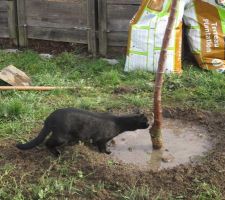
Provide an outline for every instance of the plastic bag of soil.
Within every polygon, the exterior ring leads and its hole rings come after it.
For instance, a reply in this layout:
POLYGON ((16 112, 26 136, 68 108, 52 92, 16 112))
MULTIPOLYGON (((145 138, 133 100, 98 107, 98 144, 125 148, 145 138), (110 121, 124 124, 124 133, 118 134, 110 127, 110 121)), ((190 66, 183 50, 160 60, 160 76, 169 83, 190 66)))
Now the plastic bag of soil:
POLYGON ((185 7, 184 17, 184 21, 188 28, 188 38, 190 47, 193 54, 194 54, 197 61, 200 66, 201 67, 208 70, 216 70, 220 72, 225 72, 225 0, 191 0, 185 7))
MULTIPOLYGON (((134 70, 139 69, 155 72, 157 71, 159 58, 163 40, 165 31, 169 18, 172 0, 143 0, 141 5, 138 11, 130 23, 128 42, 128 50, 127 54, 125 67, 125 71, 130 71, 134 70)), ((174 73, 172 72, 180 73, 182 72, 181 61, 181 55, 182 33, 182 19, 184 11, 184 7, 186 3, 186 0, 180 0, 178 4, 179 8, 176 14, 176 21, 173 28, 172 35, 167 52, 167 57, 165 65, 165 73, 174 73)))

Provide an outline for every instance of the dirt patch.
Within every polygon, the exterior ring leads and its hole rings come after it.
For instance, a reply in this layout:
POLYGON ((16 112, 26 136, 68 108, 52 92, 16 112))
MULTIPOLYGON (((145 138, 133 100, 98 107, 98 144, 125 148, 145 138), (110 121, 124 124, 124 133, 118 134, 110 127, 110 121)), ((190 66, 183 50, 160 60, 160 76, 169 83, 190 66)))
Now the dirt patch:
POLYGON ((0 47, 1 49, 12 48, 16 48, 16 45, 14 45, 12 40, 11 39, 1 38, 0 39, 0 47))
POLYGON ((69 43, 65 42, 45 41, 41 40, 29 39, 29 49, 31 49, 38 52, 39 53, 46 53, 55 55, 64 52, 74 52, 78 54, 87 55, 88 55, 87 45, 81 44, 69 43))
MULTIPOLYGON (((29 39, 28 42, 28 46, 29 50, 33 50, 39 53, 45 53, 55 55, 59 54, 63 52, 74 52, 74 53, 83 55, 88 56, 88 49, 87 45, 83 44, 79 44, 64 42, 49 41, 33 39, 29 39)), ((12 40, 8 39, 1 39, 0 37, 0 47, 1 49, 14 48, 18 48, 15 44, 14 46, 12 40)), ((21 50, 25 49, 27 48, 23 48, 21 50)))
POLYGON ((117 95, 131 93, 137 93, 137 89, 132 87, 126 86, 122 86, 115 88, 113 91, 113 93, 117 95))
POLYGON ((168 109, 164 111, 164 116, 174 119, 180 119, 189 121, 193 121, 205 127, 212 143, 212 148, 202 160, 197 164, 180 165, 171 169, 164 169, 158 172, 147 169, 139 169, 133 165, 127 164, 123 164, 119 162, 112 162, 110 156, 98 153, 94 149, 81 145, 77 145, 73 147, 66 147, 62 156, 59 161, 55 164, 55 159, 49 154, 45 148, 29 150, 24 152, 17 150, 14 146, 14 142, 10 142, 4 141, 0 142, 0 167, 9 164, 15 165, 17 169, 13 174, 16 180, 21 181, 21 176, 25 171, 30 175, 23 178, 23 181, 30 182, 35 182, 43 175, 43 171, 48 170, 51 176, 57 177, 63 162, 67 162, 67 175, 74 176, 80 169, 86 176, 87 183, 96 184, 100 181, 108 184, 107 187, 99 191, 89 199, 116 199, 115 194, 116 192, 125 190, 125 185, 131 187, 140 187, 144 185, 150 188, 149 195, 149 200, 158 195, 162 189, 166 200, 169 194, 176 196, 184 195, 184 199, 191 199, 197 191, 196 187, 200 183, 206 183, 214 185, 225 195, 225 183, 224 185, 225 176, 225 114, 190 110, 173 109, 168 109))

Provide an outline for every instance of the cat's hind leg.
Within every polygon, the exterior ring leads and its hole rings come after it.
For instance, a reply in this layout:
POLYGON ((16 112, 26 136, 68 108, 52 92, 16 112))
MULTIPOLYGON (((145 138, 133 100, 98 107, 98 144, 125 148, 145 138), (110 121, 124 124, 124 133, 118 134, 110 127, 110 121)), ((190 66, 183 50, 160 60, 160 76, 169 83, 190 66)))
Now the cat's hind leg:
POLYGON ((103 140, 99 140, 101 141, 98 141, 95 143, 97 146, 100 152, 103 153, 110 154, 111 152, 111 151, 107 149, 107 141, 103 140))
POLYGON ((51 136, 52 137, 48 138, 45 144, 49 151, 55 155, 57 158, 60 154, 60 153, 57 149, 56 147, 60 146, 65 143, 56 138, 51 136))

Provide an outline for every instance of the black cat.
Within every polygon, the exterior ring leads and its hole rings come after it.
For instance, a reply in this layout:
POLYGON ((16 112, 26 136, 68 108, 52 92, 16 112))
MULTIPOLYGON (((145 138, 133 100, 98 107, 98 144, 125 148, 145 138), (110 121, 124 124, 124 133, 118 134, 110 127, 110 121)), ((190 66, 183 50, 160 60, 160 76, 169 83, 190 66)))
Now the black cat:
POLYGON ((47 147, 54 155, 59 156, 59 151, 55 148, 60 145, 74 143, 80 141, 88 141, 92 140, 93 144, 98 147, 99 151, 105 153, 110 153, 106 148, 106 143, 113 138, 121 133, 125 131, 133 131, 139 129, 145 129, 149 126, 147 118, 142 114, 133 114, 121 116, 115 116, 111 114, 105 113, 96 113, 73 108, 66 108, 64 109, 59 109, 50 114, 46 119, 44 123, 44 126, 38 136, 32 140, 24 144, 18 144, 16 145, 19 149, 24 150, 30 149, 38 145, 43 142, 48 135, 52 132, 51 136, 47 140, 45 144, 47 147))

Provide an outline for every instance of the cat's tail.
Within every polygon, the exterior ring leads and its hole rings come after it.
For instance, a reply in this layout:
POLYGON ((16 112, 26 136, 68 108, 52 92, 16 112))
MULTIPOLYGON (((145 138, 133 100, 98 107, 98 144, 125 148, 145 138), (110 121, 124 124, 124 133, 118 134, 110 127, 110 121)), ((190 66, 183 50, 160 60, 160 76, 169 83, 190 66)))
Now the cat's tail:
POLYGON ((22 150, 27 150, 32 148, 42 143, 50 132, 52 131, 44 126, 43 128, 37 137, 28 142, 24 144, 17 144, 16 147, 22 150))

